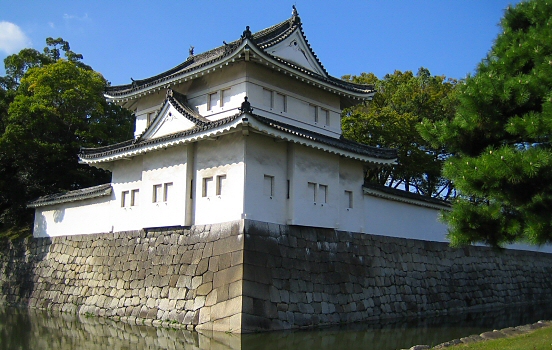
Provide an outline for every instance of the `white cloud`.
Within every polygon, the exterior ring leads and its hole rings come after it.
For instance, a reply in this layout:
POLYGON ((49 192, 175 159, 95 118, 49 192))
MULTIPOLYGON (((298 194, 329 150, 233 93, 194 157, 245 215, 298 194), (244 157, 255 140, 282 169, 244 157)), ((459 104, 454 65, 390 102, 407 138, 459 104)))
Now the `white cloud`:
POLYGON ((32 46, 31 40, 27 37, 20 27, 10 22, 4 21, 0 21, 0 51, 4 51, 7 55, 19 52, 23 48, 32 46))
POLYGON ((66 20, 70 20, 85 21, 89 20, 88 15, 87 13, 83 14, 85 15, 80 17, 76 15, 64 14, 63 17, 66 20))

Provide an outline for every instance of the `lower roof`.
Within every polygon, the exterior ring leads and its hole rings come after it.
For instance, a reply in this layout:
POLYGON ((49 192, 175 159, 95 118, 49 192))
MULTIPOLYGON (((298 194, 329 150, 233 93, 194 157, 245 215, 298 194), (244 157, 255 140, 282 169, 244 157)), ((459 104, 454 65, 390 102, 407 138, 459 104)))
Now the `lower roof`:
POLYGON ((191 129, 151 139, 138 139, 99 148, 82 148, 79 156, 82 162, 87 164, 102 163, 130 157, 158 149, 215 137, 224 133, 237 131, 238 127, 243 128, 250 128, 254 131, 270 135, 274 137, 343 156, 367 162, 381 164, 393 164, 397 157, 397 150, 375 147, 348 140, 342 137, 339 139, 270 119, 249 112, 245 113, 243 111, 229 117, 199 125, 191 129))
POLYGON ((112 191, 111 183, 70 191, 64 192, 43 196, 31 202, 26 206, 29 208, 35 208, 45 206, 52 205, 89 199, 101 197, 111 195, 112 191))

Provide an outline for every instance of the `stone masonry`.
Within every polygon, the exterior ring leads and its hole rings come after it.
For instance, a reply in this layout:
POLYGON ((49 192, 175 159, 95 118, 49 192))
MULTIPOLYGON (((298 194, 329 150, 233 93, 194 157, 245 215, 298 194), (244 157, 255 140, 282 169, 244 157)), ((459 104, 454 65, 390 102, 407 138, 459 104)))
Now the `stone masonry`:
POLYGON ((203 331, 248 332, 296 328, 390 318, 420 316, 496 307, 518 303, 534 303, 551 300, 552 255, 520 251, 497 251, 484 247, 449 248, 448 244, 347 232, 326 229, 272 224, 247 220, 223 224, 62 237, 0 242, 0 303, 11 304, 119 319, 132 324, 167 325, 203 331))
POLYGON ((188 229, 162 229, 154 231, 125 232, 37 239, 33 238, 16 243, 3 242, 2 252, 12 252, 6 255, 0 255, 0 302, 88 315, 120 318, 130 323, 162 325, 185 325, 189 328, 241 332, 243 236, 239 221, 230 224, 198 226, 188 229))

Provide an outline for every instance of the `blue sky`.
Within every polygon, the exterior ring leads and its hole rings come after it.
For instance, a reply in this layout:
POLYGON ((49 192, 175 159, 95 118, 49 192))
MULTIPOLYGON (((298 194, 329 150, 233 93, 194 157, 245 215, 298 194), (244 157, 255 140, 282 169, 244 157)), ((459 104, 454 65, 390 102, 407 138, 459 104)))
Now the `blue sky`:
MULTIPOLYGON (((43 50, 46 37, 61 37, 69 42, 73 51, 84 55, 84 62, 90 65, 114 85, 130 83, 130 78, 143 79, 169 69, 185 60, 192 44, 199 53, 239 38, 247 24, 256 32, 291 17, 291 5, 296 4, 308 40, 328 72, 334 76, 372 72, 381 77, 396 70, 416 72, 422 65, 434 74, 461 79, 474 70, 477 64, 486 54, 500 30, 498 24, 506 7, 518 0, 394 0, 334 1, 312 0, 274 1, 255 0, 239 1, 178 1, 174 0, 138 1, 95 0, 91 1, 59 1, 0 0, 0 60, 26 46, 43 50)), ((0 75, 4 75, 3 64, 0 75)))

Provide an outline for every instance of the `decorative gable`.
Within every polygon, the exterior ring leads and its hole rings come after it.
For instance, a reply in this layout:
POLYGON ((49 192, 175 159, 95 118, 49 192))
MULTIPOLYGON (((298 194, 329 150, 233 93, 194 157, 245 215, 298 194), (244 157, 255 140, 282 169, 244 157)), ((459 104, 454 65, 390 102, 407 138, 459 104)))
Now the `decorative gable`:
POLYGON ((322 76, 326 76, 324 69, 320 65, 317 60, 313 55, 300 31, 296 30, 295 32, 279 43, 267 49, 268 53, 274 56, 295 64, 322 76))
POLYGON ((167 92, 167 97, 160 111, 151 124, 137 140, 152 139, 184 131, 190 130, 199 125, 204 125, 210 122, 209 121, 194 111, 192 107, 188 106, 186 96, 170 89, 167 92))
POLYGON ((181 114, 175 107, 169 103, 164 105, 164 106, 153 122, 141 137, 141 139, 151 139, 167 135, 181 131, 185 131, 193 128, 196 124, 181 114))

